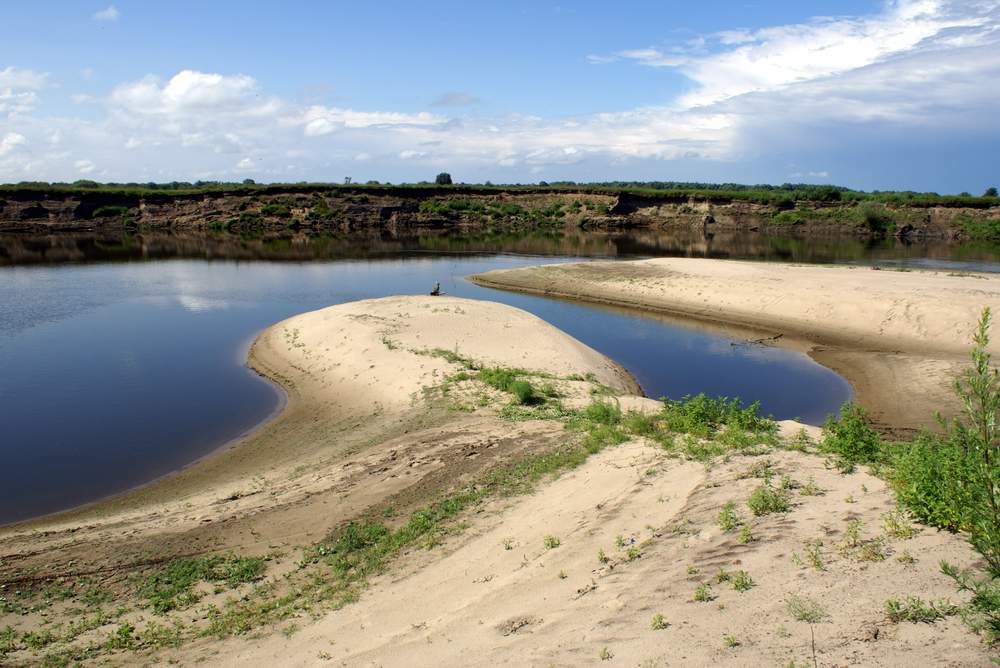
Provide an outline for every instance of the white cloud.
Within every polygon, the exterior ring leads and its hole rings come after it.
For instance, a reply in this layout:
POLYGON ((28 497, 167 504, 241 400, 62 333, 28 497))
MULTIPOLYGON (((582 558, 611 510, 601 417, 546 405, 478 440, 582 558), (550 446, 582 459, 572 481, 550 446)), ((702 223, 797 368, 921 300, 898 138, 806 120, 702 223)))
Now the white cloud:
POLYGON ((88 160, 78 160, 74 162, 74 166, 80 174, 90 174, 95 171, 96 167, 92 161, 88 160))
POLYGON ((245 75, 226 75, 188 70, 182 70, 163 85, 157 77, 148 76, 139 81, 118 86, 112 91, 109 102, 115 107, 130 114, 140 115, 225 114, 252 116, 272 115, 281 109, 282 104, 278 99, 262 97, 255 79, 245 75))
POLYGON ((429 126, 442 124, 447 119, 425 112, 411 114, 392 112, 367 112, 315 105, 308 108, 297 121, 304 126, 304 135, 313 137, 326 135, 345 129, 410 126, 429 126))
POLYGON ((47 84, 48 74, 28 69, 22 69, 10 66, 0 70, 0 88, 39 90, 47 84))
POLYGON ((114 22, 118 20, 120 16, 119 10, 113 5, 110 5, 106 8, 96 12, 92 15, 92 20, 103 22, 114 22))
POLYGON ((8 132, 0 140, 0 157, 12 151, 15 147, 27 143, 26 138, 21 134, 14 132, 8 132))

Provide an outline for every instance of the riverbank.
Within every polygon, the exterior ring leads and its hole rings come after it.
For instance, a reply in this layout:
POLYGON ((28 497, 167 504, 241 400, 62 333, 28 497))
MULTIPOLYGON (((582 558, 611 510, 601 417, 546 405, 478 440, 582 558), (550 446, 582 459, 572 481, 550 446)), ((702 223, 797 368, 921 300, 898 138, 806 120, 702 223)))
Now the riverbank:
POLYGON ((395 297, 342 304, 291 318, 264 330, 249 352, 252 366, 284 387, 290 400, 282 415, 239 444, 176 475, 121 497, 67 513, 0 529, 0 661, 126 664, 154 661, 308 665, 322 659, 397 665, 467 665, 469 655, 493 662, 516 655, 528 663, 574 663, 614 658, 689 663, 785 662, 818 653, 824 660, 983 664, 987 650, 955 617, 920 626, 887 621, 882 608, 888 598, 948 596, 952 584, 936 570, 940 558, 968 566, 975 558, 961 537, 914 527, 883 536, 877 528, 894 504, 886 483, 864 472, 841 476, 814 453, 818 430, 789 422, 779 426, 742 414, 725 423, 701 422, 710 410, 682 428, 666 426, 660 403, 637 396, 638 386, 617 364, 528 313, 495 303, 446 297, 395 297), (785 509, 747 513, 743 503, 778 478, 785 509), (819 537, 835 536, 843 548, 824 550, 815 574, 795 555, 819 537), (869 533, 850 539, 848 519, 862 519, 869 533), (731 518, 723 524, 719 508, 729 503, 731 518), (788 600, 816 608, 805 614, 788 600), (808 636, 818 622, 813 650, 808 636))
MULTIPOLYGON (((492 271, 470 278, 479 285, 660 312, 702 321, 757 328, 763 338, 781 337, 773 342, 808 351, 813 358, 841 374, 853 385, 858 399, 886 430, 903 432, 934 424, 934 411, 954 414, 959 409, 950 387, 964 363, 976 322, 983 306, 1000 306, 1000 276, 957 272, 897 271, 839 266, 816 266, 677 258, 661 258, 627 262, 588 262, 492 271)), ((995 337, 992 351, 1000 353, 1000 344, 995 337)))

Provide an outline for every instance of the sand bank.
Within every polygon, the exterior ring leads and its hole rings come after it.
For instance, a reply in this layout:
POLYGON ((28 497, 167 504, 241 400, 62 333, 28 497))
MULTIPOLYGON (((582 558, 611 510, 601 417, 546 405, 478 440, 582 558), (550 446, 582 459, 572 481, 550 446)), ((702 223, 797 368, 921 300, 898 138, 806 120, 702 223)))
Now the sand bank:
POLYGON ((396 297, 343 304, 290 318, 263 331, 250 349, 249 365, 284 387, 289 397, 284 412, 245 439, 170 476, 130 492, 71 511, 0 528, 0 582, 34 567, 41 575, 116 571, 146 561, 232 549, 258 555, 316 540, 332 527, 391 497, 400 509, 421 501, 460 478, 480 471, 500 458, 549 444, 562 435, 561 426, 549 423, 500 423, 492 410, 452 411, 443 402, 424 393, 461 367, 439 351, 475 359, 480 363, 532 369, 556 375, 588 375, 621 394, 639 391, 633 379, 617 364, 529 313, 500 304, 447 297, 396 297))
MULTIPOLYGON (((782 344, 804 348, 817 360, 845 376, 853 384, 859 400, 887 427, 906 429, 933 423, 933 411, 954 412, 957 408, 951 392, 951 380, 963 364, 982 307, 1000 308, 1000 275, 912 271, 904 272, 840 266, 795 265, 682 258, 658 258, 644 261, 575 263, 492 271, 471 277, 474 282, 484 286, 598 302, 670 314, 711 323, 723 323, 756 328, 765 336, 782 335, 782 344)), ((1000 335, 993 336, 992 352, 1000 352, 1000 335)))

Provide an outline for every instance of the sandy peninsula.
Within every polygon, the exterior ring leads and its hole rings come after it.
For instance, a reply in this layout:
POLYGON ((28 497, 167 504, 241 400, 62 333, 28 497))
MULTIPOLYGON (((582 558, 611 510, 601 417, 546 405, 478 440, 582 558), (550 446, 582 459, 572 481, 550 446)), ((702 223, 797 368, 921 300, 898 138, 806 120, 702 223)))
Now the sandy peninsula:
POLYGON ((892 538, 879 529, 895 503, 885 482, 863 471, 843 476, 816 455, 780 447, 790 439, 803 446, 819 437, 818 430, 787 422, 765 443, 748 443, 717 459, 697 461, 681 453, 708 443, 678 435, 679 451, 631 431, 610 440, 600 422, 584 433, 572 425, 574 410, 596 402, 649 414, 660 409, 619 365, 528 313, 501 304, 444 297, 394 297, 340 305, 290 318, 265 330, 252 347, 249 363, 288 391, 286 411, 240 443, 153 485, 76 511, 0 529, 0 629, 12 628, 0 662, 31 665, 51 656, 89 664, 131 665, 163 661, 217 665, 576 665, 609 661, 633 665, 844 665, 987 665, 989 649, 954 616, 927 625, 887 621, 884 601, 914 594, 931 600, 955 595, 952 583, 937 570, 941 558, 969 566, 976 558, 962 537, 915 526, 892 538), (491 473, 524 462, 579 449, 595 438, 605 444, 579 463, 510 493, 484 496, 426 538, 405 546, 386 568, 330 597, 338 566, 328 541, 352 521, 369 521, 395 531, 456 490, 479 489, 491 473), (489 367, 501 367, 531 381, 547 397, 524 407, 482 378, 489 367), (780 479, 788 494, 788 511, 754 517, 745 502, 764 477, 780 479), (253 571, 206 571, 179 594, 171 593, 189 570, 169 568, 212 556, 253 571), (718 514, 725 503, 733 502, 738 524, 723 530, 718 514), (863 533, 848 541, 848 521, 862 520, 863 533), (878 558, 859 557, 863 545, 874 545, 878 558), (150 594, 170 599, 158 612, 150 594), (795 605, 810 608, 809 623, 795 605))
MULTIPOLYGON (((959 410, 952 393, 952 380, 965 363, 974 328, 984 305, 1000 310, 1000 275, 954 272, 873 270, 862 267, 805 265, 682 258, 659 258, 639 261, 572 263, 493 271, 471 277, 479 285, 634 308, 703 322, 708 326, 719 324, 756 328, 761 338, 782 336, 775 344, 796 347, 844 376, 853 385, 858 399, 887 430, 905 432, 921 426, 934 426, 934 411, 952 414, 959 410)), ((1000 335, 993 335, 992 352, 1000 353, 1000 335)))

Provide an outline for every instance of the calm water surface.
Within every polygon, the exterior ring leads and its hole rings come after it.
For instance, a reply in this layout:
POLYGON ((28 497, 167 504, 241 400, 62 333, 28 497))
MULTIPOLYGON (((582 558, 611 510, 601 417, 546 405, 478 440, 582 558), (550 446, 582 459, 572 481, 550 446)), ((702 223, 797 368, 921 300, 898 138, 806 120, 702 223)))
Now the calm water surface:
MULTIPOLYGON (((733 239, 721 250, 697 246, 714 240, 667 241, 662 235, 640 234, 632 236, 546 237, 477 243, 435 238, 409 245, 392 242, 359 247, 357 252, 376 259, 316 259, 341 256, 351 243, 328 239, 321 252, 286 242, 243 241, 222 251, 206 239, 147 239, 120 244, 60 239, 0 243, 11 266, 0 267, 0 524, 51 512, 120 492, 182 467, 252 428, 281 407, 282 393, 245 367, 246 348, 262 328, 296 313, 353 300, 396 294, 424 294, 438 280, 447 294, 500 301, 534 313, 626 366, 650 397, 675 397, 702 392, 761 401, 765 413, 817 423, 851 395, 845 380, 800 354, 778 348, 736 345, 732 339, 636 313, 486 289, 467 282, 463 277, 480 271, 571 259, 573 255, 697 255, 783 259, 832 261, 830 248, 808 251, 792 242, 733 239), (200 259, 106 262, 158 256, 302 258, 304 262, 200 259), (54 250, 63 261, 104 260, 96 264, 16 265, 19 254, 24 262, 52 262, 54 250), (560 254, 565 257, 516 256, 490 253, 500 249, 560 254), (476 254, 441 254, 457 250, 476 254)), ((930 257, 929 251, 909 257, 897 251, 883 260, 904 264, 944 263, 949 268, 996 268, 994 256, 970 250, 970 258, 930 257)), ((843 261, 866 261, 855 246, 843 261)))

